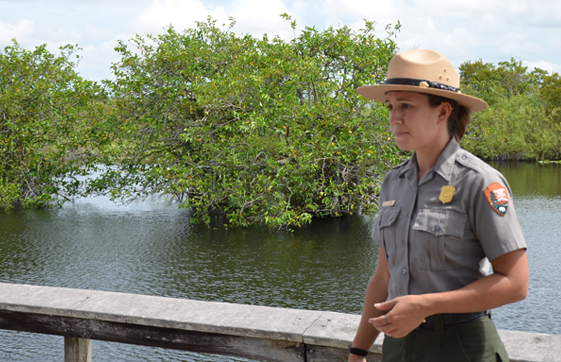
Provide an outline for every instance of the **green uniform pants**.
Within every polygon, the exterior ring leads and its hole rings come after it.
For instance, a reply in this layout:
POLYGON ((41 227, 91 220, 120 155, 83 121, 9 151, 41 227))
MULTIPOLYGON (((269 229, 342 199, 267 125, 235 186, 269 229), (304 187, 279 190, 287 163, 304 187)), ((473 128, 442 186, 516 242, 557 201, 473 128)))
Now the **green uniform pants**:
POLYGON ((506 351, 497 331, 494 323, 488 315, 482 319, 457 325, 442 327, 435 324, 435 327, 415 330, 405 337, 398 339, 386 336, 384 340, 382 362, 505 362, 509 361, 506 351))

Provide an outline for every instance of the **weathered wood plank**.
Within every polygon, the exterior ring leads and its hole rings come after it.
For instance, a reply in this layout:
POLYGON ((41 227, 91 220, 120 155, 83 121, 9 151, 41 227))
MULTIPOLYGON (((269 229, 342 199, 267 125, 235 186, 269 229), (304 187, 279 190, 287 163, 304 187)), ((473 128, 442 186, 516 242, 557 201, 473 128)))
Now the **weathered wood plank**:
MULTIPOLYGON (((310 345, 306 345, 306 362, 348 362, 349 353, 347 348, 343 349, 328 347, 324 346, 310 345)), ((367 357, 367 362, 381 362, 382 358, 381 354, 371 352, 367 357)))
POLYGON ((194 331, 246 337, 302 342, 302 333, 324 312, 281 308, 182 299, 101 291, 0 283, 0 309, 38 314, 53 315, 86 319, 91 319, 194 331))
MULTIPOLYGON (((93 339, 225 355, 274 362, 329 361, 346 361, 349 347, 356 331, 360 316, 349 314, 188 300, 121 293, 0 283, 0 329, 5 329, 58 335, 86 339, 93 339)), ((561 362, 561 336, 499 330, 512 362, 561 362)), ((369 361, 379 361, 383 337, 380 336, 370 351, 369 361)))
POLYGON ((499 330, 499 334, 507 350, 511 362, 557 362, 561 361, 561 336, 555 335, 514 331, 499 330))
POLYGON ((65 362, 91 362, 92 351, 91 348, 91 340, 87 339, 78 338, 72 337, 65 337, 65 362))
MULTIPOLYGON (((314 321, 314 323, 307 328, 303 336, 303 340, 306 345, 311 345, 331 347, 344 350, 347 350, 356 333, 356 329, 359 323, 361 317, 356 315, 332 312, 323 312, 319 318, 314 321)), ((383 335, 381 334, 376 341, 370 352, 381 353, 381 348, 383 341, 383 335)))
POLYGON ((223 335, 219 334, 205 333, 168 328, 154 327, 140 325, 55 316, 6 311, 0 310, 0 329, 4 329, 37 333, 59 335, 84 339, 90 339, 156 347, 184 350, 195 352, 216 354, 274 362, 303 362, 305 353, 303 343, 223 335))

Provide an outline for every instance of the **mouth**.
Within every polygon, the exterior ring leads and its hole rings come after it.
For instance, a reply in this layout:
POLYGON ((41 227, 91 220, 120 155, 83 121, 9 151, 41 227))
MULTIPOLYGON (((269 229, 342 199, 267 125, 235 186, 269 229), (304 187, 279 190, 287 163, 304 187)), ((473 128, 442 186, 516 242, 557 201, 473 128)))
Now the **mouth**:
POLYGON ((395 138, 402 137, 408 135, 408 132, 404 131, 397 131, 393 132, 393 134, 395 138))

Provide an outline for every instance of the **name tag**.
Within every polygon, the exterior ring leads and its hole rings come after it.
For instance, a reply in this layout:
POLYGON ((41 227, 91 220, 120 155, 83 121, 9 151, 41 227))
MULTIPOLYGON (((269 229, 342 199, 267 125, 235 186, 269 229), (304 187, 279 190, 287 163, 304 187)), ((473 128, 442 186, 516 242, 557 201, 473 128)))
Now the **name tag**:
POLYGON ((389 201, 385 201, 382 203, 382 207, 394 206, 395 204, 395 200, 387 200, 389 201))

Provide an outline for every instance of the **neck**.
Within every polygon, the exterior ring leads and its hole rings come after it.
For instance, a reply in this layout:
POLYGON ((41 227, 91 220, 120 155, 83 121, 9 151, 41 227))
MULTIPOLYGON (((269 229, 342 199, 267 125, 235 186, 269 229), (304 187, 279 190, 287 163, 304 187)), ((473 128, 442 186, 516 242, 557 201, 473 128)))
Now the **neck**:
POLYGON ((435 165, 440 155, 446 147, 450 139, 446 138, 444 139, 439 139, 437 143, 425 148, 416 150, 416 158, 418 166, 418 180, 420 181, 425 174, 435 165))

